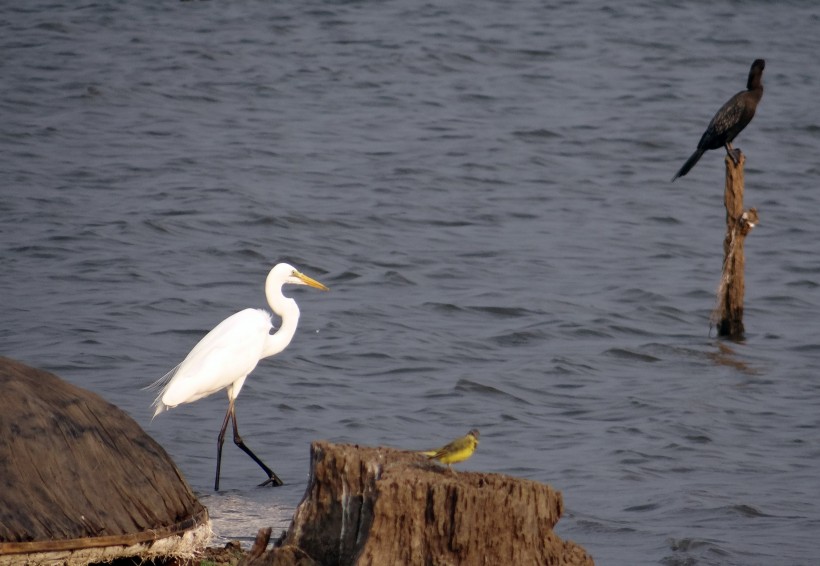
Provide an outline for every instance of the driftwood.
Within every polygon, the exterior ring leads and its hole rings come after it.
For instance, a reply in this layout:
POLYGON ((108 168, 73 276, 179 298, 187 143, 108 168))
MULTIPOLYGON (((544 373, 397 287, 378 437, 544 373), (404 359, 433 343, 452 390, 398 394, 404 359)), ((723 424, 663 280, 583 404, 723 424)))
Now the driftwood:
POLYGON ((727 228, 724 244, 724 257, 722 277, 717 293, 717 304, 712 315, 712 322, 716 324, 718 335, 741 340, 744 334, 743 313, 743 305, 745 289, 744 266, 745 268, 744 245, 746 236, 759 221, 757 210, 753 208, 744 212, 743 205, 745 156, 737 149, 738 161, 737 165, 727 154, 725 158, 726 168, 726 176, 724 196, 727 228))
POLYGON ((563 497, 548 485, 502 475, 451 471, 416 453, 388 449, 315 442, 311 448, 311 470, 308 488, 288 531, 275 548, 262 553, 271 533, 261 531, 253 550, 243 559, 242 566, 384 565, 388 564, 419 565, 487 565, 512 564, 593 565, 593 560, 580 546, 557 537, 552 530, 563 512, 563 497))

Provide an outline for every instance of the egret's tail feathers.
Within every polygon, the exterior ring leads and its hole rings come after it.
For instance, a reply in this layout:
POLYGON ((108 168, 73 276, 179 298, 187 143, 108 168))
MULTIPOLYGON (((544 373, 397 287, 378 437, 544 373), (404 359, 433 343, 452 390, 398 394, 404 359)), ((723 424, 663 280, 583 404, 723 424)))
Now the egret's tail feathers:
POLYGON ((178 370, 181 365, 181 363, 175 367, 167 373, 149 385, 142 388, 142 390, 157 390, 164 387, 173 377, 178 370))
POLYGON ((167 386, 178 370, 181 364, 179 364, 156 381, 141 389, 143 390, 160 391, 152 404, 155 408, 155 412, 152 418, 154 418, 168 408, 161 400, 167 386))
POLYGON ((705 150, 698 148, 689 158, 680 169, 672 179, 673 182, 676 178, 686 175, 694 166, 704 154, 705 150))
POLYGON ((156 406, 155 411, 152 417, 152 420, 158 415, 168 409, 168 408, 159 398, 154 402, 153 406, 156 406))

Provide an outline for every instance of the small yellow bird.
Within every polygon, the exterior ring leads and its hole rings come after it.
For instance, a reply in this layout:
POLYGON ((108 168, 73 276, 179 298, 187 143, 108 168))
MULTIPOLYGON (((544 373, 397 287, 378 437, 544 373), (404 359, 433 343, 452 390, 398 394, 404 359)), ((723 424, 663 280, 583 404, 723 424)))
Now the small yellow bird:
POLYGON ((476 429, 472 429, 464 436, 454 440, 446 445, 436 450, 424 451, 422 454, 439 461, 445 464, 450 468, 453 463, 457 463, 465 460, 472 456, 479 442, 479 431, 476 429))

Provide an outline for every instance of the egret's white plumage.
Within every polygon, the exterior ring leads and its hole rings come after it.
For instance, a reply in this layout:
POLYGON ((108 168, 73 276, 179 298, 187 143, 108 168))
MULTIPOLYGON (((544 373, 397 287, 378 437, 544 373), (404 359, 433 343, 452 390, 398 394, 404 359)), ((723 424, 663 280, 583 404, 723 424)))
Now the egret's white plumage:
POLYGON ((194 402, 228 387, 228 397, 236 399, 246 378, 264 356, 265 342, 271 338, 269 333, 273 327, 271 314, 261 309, 245 309, 224 320, 201 340, 181 363, 163 379, 168 381, 155 402, 155 416, 167 409, 185 403, 194 402))
POLYGON ((219 487, 219 471, 221 463, 221 449, 228 420, 233 419, 234 442, 257 462, 269 475, 268 483, 281 486, 281 480, 244 445, 237 432, 234 403, 246 379, 261 359, 277 354, 286 348, 294 336, 298 323, 300 312, 295 300, 284 296, 281 287, 286 284, 307 285, 323 290, 328 290, 325 286, 301 273, 289 264, 279 263, 271 270, 267 278, 265 288, 267 300, 273 312, 281 318, 281 326, 277 332, 269 334, 273 327, 270 313, 260 309, 245 309, 224 320, 212 330, 195 346, 184 360, 155 384, 162 388, 154 403, 156 416, 165 410, 182 404, 196 401, 223 389, 227 390, 229 405, 218 440, 218 453, 215 489, 219 487))

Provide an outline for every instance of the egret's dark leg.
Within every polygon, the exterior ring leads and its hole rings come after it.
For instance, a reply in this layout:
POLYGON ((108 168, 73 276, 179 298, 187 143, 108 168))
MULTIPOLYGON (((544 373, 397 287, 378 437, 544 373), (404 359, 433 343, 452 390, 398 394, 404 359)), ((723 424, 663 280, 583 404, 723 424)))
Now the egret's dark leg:
POLYGON ((224 442, 224 438, 229 419, 233 412, 234 405, 233 400, 229 400, 229 407, 226 413, 218 438, 217 461, 214 491, 218 491, 219 487, 220 474, 222 449, 224 442))
POLYGON ((236 415, 234 410, 230 412, 232 418, 234 438, 234 443, 255 461, 265 472, 268 476, 268 479, 259 485, 260 487, 270 485, 274 487, 283 485, 283 481, 266 465, 245 445, 238 432, 236 415))

